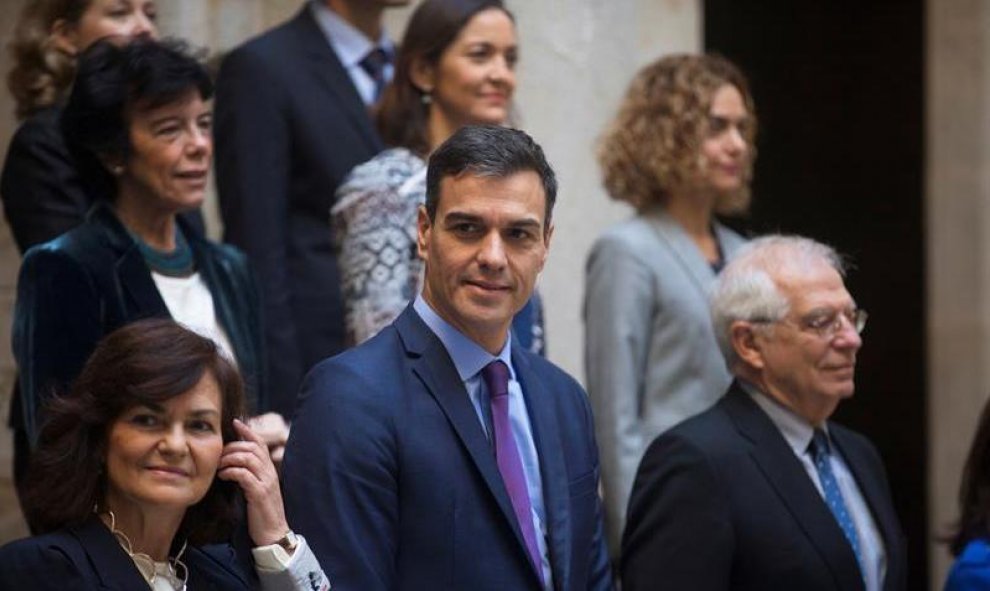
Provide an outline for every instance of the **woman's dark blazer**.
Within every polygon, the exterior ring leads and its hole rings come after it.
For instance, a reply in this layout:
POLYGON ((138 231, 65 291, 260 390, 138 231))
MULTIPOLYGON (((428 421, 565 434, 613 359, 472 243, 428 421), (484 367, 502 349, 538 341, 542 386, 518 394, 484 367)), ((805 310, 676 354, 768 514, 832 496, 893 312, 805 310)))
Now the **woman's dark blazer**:
MULTIPOLYGON (((102 337, 125 324, 147 317, 171 317, 136 243, 107 204, 99 203, 92 208, 83 224, 56 239, 33 248, 25 256, 19 276, 13 328, 13 350, 19 372, 19 390, 14 396, 10 424, 16 429, 24 429, 33 445, 40 427, 39 414, 46 399, 55 392, 64 392, 102 337)), ((211 292, 219 323, 227 333, 247 388, 250 412, 264 412, 268 409, 258 290, 245 256, 234 247, 210 242, 189 231, 186 222, 178 220, 191 245, 197 269, 211 292)))
MULTIPOLYGON (((23 121, 15 133, 9 146, 0 181, 0 192, 6 217, 19 250, 23 254, 32 246, 49 241, 82 223, 94 200, 83 188, 77 169, 59 126, 60 108, 50 107, 40 110, 23 121)), ((199 235, 205 235, 201 213, 197 210, 182 215, 199 235)))
MULTIPOLYGON (((129 591, 148 589, 148 585, 129 556, 125 552, 112 534, 97 518, 93 517, 80 526, 68 528, 49 534, 18 540, 0 548, 0 591, 11 591, 29 589, 33 591, 100 590, 129 591)), ((202 548, 188 547, 181 559, 188 568, 187 591, 243 591, 251 588, 239 567, 232 549, 227 545, 212 545, 202 548)))

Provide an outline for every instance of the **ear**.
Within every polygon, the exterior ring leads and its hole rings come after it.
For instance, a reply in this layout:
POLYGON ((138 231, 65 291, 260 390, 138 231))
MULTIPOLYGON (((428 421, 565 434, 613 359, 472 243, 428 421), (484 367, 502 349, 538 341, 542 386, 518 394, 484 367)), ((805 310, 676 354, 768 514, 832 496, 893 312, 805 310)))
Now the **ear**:
POLYGON ((425 205, 420 205, 418 210, 417 221, 417 252, 420 259, 429 262, 428 247, 431 238, 432 224, 429 218, 425 205))
POLYGON ((765 363, 761 345, 754 325, 748 322, 742 321, 734 321, 731 325, 729 331, 731 344, 737 356, 746 364, 756 369, 762 369, 765 363))
POLYGON ((410 78, 413 85, 421 92, 425 94, 432 93, 436 85, 435 83, 436 71, 435 67, 422 58, 415 58, 412 63, 410 73, 410 78))
POLYGON ((58 19, 52 24, 49 35, 49 39, 53 46, 60 51, 70 56, 74 56, 79 53, 79 49, 77 45, 77 36, 75 27, 65 19, 58 19))

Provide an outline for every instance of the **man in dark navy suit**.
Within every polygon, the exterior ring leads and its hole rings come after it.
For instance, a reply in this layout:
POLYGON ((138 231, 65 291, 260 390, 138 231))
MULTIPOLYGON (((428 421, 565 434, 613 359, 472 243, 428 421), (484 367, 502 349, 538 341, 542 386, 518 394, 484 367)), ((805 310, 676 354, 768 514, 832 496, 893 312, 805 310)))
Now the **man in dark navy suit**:
POLYGON ((556 193, 556 179, 539 146, 523 132, 494 126, 468 126, 457 132, 431 156, 427 176, 427 202, 418 215, 418 251, 426 263, 424 292, 387 328, 364 344, 318 365, 305 379, 284 463, 287 510, 292 527, 304 534, 337 588, 347 591, 448 589, 513 591, 611 589, 598 487, 599 467, 589 404, 581 387, 558 367, 516 345, 509 334, 513 316, 527 301, 547 257, 552 231, 551 215, 556 193))
POLYGON ((623 591, 663 588, 708 591, 738 589, 865 590, 872 591, 905 589, 907 579, 904 541, 893 507, 883 465, 875 448, 866 438, 828 420, 841 400, 853 396, 855 363, 866 318, 844 286, 842 262, 831 248, 803 237, 769 236, 744 246, 716 280, 711 303, 714 332, 735 382, 717 405, 660 436, 647 451, 635 480, 622 547, 623 591))
POLYGON ((391 75, 394 48, 382 29, 382 14, 387 6, 408 4, 408 0, 310 0, 294 18, 237 48, 224 59, 217 82, 215 121, 217 183, 226 239, 248 254, 261 280, 271 399, 277 411, 289 418, 301 378, 316 362, 344 348, 344 325, 338 273, 328 215, 337 187, 353 167, 373 157, 383 147, 367 113, 391 75))

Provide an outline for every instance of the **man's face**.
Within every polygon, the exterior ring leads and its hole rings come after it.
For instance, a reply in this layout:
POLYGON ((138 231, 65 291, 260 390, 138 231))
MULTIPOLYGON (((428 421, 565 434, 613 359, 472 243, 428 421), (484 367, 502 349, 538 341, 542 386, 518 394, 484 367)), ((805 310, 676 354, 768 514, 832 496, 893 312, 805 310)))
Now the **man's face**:
POLYGON ((758 368, 768 393, 784 403, 814 424, 828 417, 842 399, 853 395, 856 355, 863 343, 850 318, 856 307, 838 272, 825 262, 821 261, 802 268, 787 264, 774 277, 779 290, 790 302, 790 311, 783 320, 774 324, 770 331, 757 337, 760 344, 763 368, 758 368), (834 325, 840 327, 834 331, 823 327, 834 325))
POLYGON ((418 253, 427 262, 423 297, 441 317, 490 352, 496 352, 503 346, 513 317, 526 303, 547 257, 552 228, 545 230, 545 193, 539 177, 534 171, 523 171, 504 178, 480 177, 468 173, 442 179, 435 218, 431 223, 424 208, 420 209, 418 224, 418 253))

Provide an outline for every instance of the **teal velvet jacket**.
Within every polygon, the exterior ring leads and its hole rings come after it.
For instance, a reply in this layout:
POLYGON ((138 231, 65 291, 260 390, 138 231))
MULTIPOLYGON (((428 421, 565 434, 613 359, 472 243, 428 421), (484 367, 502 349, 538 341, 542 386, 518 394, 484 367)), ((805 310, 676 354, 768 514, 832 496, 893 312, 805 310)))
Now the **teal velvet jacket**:
MULTIPOLYGON (((33 445, 38 436, 45 400, 64 391, 78 374, 99 340, 105 335, 130 322, 149 317, 171 317, 137 245, 108 205, 100 202, 90 210, 84 223, 55 239, 31 248, 26 254, 19 274, 13 331, 13 350, 19 372, 18 387, 12 402, 10 422, 15 429, 24 429, 33 445)), ((246 382, 249 412, 260 413, 269 410, 258 289, 245 255, 232 246, 208 242, 190 229, 180 217, 178 222, 192 248, 197 269, 211 292, 218 321, 229 337, 240 371, 246 382)))

